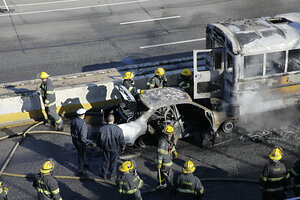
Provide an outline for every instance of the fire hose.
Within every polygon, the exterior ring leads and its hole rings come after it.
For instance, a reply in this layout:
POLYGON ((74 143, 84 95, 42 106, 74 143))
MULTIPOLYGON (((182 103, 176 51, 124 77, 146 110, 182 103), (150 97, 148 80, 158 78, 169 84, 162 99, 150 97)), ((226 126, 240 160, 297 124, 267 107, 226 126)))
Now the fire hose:
MULTIPOLYGON (((8 173, 4 172, 9 163, 16 151, 19 145, 23 142, 27 135, 28 134, 43 134, 47 133, 66 135, 71 136, 71 134, 66 132, 56 131, 30 131, 34 128, 42 124, 44 122, 39 122, 35 124, 26 129, 25 131, 11 135, 5 136, 0 138, 0 141, 11 138, 21 136, 21 138, 15 145, 8 156, 0 171, 0 177, 4 175, 5 176, 17 177, 22 178, 34 178, 34 174, 20 174, 8 173)), ((257 180, 246 179, 232 178, 207 178, 205 179, 201 179, 202 182, 241 182, 253 184, 258 184, 257 180)), ((115 186, 115 183, 112 182, 104 179, 100 179, 91 177, 87 177, 65 176, 60 176, 56 175, 55 178, 60 179, 84 180, 103 183, 111 186, 115 186)), ((152 188, 142 191, 142 194, 147 194, 155 192, 159 190, 164 188, 158 187, 156 188, 152 188)))

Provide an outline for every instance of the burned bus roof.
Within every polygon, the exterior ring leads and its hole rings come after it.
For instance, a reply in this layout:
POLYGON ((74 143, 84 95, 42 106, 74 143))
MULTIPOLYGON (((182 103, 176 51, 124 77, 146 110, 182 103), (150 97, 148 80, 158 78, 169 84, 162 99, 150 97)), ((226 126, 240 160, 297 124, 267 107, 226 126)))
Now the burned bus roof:
POLYGON ((289 13, 277 15, 273 17, 265 17, 249 19, 230 21, 207 25, 212 29, 215 29, 216 32, 220 31, 231 41, 232 49, 233 53, 246 55, 257 54, 267 52, 281 51, 291 49, 295 49, 300 48, 300 13, 289 13))

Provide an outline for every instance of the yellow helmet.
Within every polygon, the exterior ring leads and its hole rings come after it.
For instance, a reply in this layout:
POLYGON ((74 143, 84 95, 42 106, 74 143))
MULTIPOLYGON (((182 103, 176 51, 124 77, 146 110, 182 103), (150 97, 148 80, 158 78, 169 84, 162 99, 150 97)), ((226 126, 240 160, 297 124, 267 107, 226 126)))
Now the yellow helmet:
POLYGON ((161 76, 165 74, 165 70, 162 68, 157 68, 155 71, 155 75, 160 75, 161 76))
POLYGON ((163 132, 166 134, 173 134, 174 133, 174 129, 173 126, 169 125, 168 125, 164 128, 163 132))
POLYGON ((130 161, 125 161, 119 168, 120 171, 123 172, 127 172, 133 169, 134 169, 134 164, 130 161))
POLYGON ((193 173, 195 170, 195 165, 194 164, 191 160, 187 160, 189 161, 186 161, 182 170, 183 170, 183 173, 193 173))
POLYGON ((41 72, 40 75, 40 77, 41 79, 48 78, 50 75, 45 72, 41 72))
POLYGON ((191 76, 192 74, 191 70, 187 68, 186 68, 181 71, 181 75, 187 76, 191 76))
POLYGON ((44 163, 40 169, 40 172, 46 174, 44 173, 49 173, 54 169, 55 165, 55 160, 53 159, 49 159, 45 162, 44 163))
POLYGON ((123 79, 130 79, 134 78, 134 74, 131 72, 126 72, 124 76, 123 75, 123 79))
POLYGON ((276 147, 276 149, 275 147, 269 155, 269 158, 273 160, 277 160, 277 161, 281 159, 282 157, 282 149, 278 147, 276 147))

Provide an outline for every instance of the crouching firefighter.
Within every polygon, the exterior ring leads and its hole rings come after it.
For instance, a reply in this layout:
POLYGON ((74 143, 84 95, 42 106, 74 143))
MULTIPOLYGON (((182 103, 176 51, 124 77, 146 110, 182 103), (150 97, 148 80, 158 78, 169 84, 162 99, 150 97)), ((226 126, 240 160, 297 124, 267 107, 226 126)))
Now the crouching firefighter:
POLYGON ((172 169, 173 161, 173 153, 176 159, 177 157, 177 152, 175 148, 174 141, 174 137, 172 137, 174 133, 174 129, 171 125, 167 125, 164 129, 163 131, 164 135, 159 139, 157 151, 157 160, 158 176, 159 186, 164 186, 166 185, 170 187, 173 187, 173 173, 172 169))
POLYGON ((136 170, 136 165, 135 161, 125 161, 118 169, 122 172, 118 177, 115 182, 116 182, 116 186, 119 192, 121 200, 142 200, 140 189, 143 185, 143 181, 139 176, 136 170))
POLYGON ((175 192, 176 200, 182 200, 180 199, 189 200, 202 200, 204 195, 204 188, 201 182, 198 177, 194 176, 193 173, 195 171, 195 167, 194 163, 190 160, 186 161, 188 162, 185 162, 184 166, 182 169, 183 173, 179 175, 175 183, 175 192))
POLYGON ((7 197, 9 189, 6 187, 2 187, 3 182, 1 180, 0 182, 0 200, 8 200, 8 197, 7 197))
POLYGON ((262 196, 262 200, 280 200, 285 199, 286 195, 286 190, 288 189, 289 183, 289 174, 286 168, 285 164, 281 163, 280 161, 282 157, 282 149, 278 147, 275 147, 269 155, 270 160, 271 164, 265 165, 263 170, 261 176, 259 184, 262 196))
POLYGON ((62 199, 59 192, 60 192, 57 182, 53 176, 53 170, 55 166, 55 162, 56 163, 54 159, 50 158, 44 163, 40 169, 40 173, 36 174, 33 183, 33 187, 36 188, 38 195, 38 199, 41 200, 62 200, 62 199))

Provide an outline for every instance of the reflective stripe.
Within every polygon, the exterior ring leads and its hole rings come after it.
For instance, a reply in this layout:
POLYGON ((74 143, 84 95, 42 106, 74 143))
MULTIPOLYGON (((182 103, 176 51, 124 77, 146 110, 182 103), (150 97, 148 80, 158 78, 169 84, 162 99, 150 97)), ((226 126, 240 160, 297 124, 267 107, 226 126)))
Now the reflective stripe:
POLYGON ((130 86, 128 90, 131 92, 131 90, 135 87, 130 86))
POLYGON ((125 182, 120 181, 119 184, 123 185, 127 185, 127 183, 125 182))
MULTIPOLYGON (((56 101, 53 102, 47 105, 47 107, 50 107, 56 104, 56 101)), ((46 101, 45 100, 45 102, 46 102, 46 101)))
POLYGON ((169 154, 168 151, 166 151, 162 149, 159 148, 157 151, 160 153, 165 154, 169 154))
POLYGON ((60 119, 56 121, 57 124, 61 122, 62 121, 61 117, 60 119))
POLYGON ((155 85, 148 82, 147 85, 151 86, 149 87, 154 87, 155 85))
POLYGON ((272 192, 279 191, 283 190, 283 187, 279 187, 277 188, 265 188, 264 191, 272 192))
POLYGON ((203 185, 200 191, 201 195, 202 193, 203 195, 204 189, 203 185))
POLYGON ((46 194, 50 195, 51 193, 47 190, 45 190, 41 188, 36 188, 38 192, 45 194, 46 194))
POLYGON ((45 102, 45 103, 49 103, 50 101, 46 99, 45 102))
POLYGON ((177 188, 176 190, 179 192, 192 194, 196 194, 198 193, 194 190, 187 189, 177 188))
POLYGON ((172 161, 168 163, 163 163, 164 166, 169 166, 173 165, 173 162, 172 161))
POLYGON ((183 81, 178 84, 180 88, 185 82, 183 81))
POLYGON ((298 174, 293 168, 290 170, 294 176, 299 176, 300 174, 298 174))
POLYGON ((176 150, 174 146, 173 146, 171 150, 173 152, 176 150))
POLYGON ((46 91, 46 94, 54 94, 55 92, 55 90, 51 91, 46 91))
POLYGON ((60 192, 59 188, 53 191, 52 190, 52 194, 58 194, 60 192))
POLYGON ((161 164, 162 162, 162 160, 158 160, 158 164, 161 164))
POLYGON ((132 194, 136 192, 137 190, 137 188, 127 191, 122 189, 119 189, 119 193, 130 194, 132 194))
MULTIPOLYGON (((276 178, 269 178, 262 176, 260 177, 264 180, 262 181, 269 181, 273 182, 280 181, 283 179, 284 179, 284 177, 276 178)), ((288 176, 288 175, 287 174, 287 176, 288 176)))

